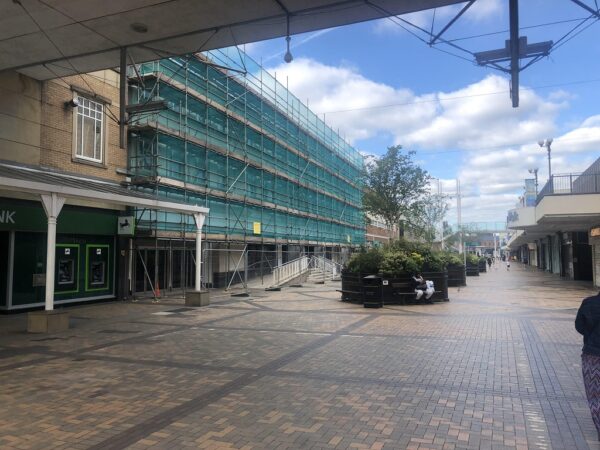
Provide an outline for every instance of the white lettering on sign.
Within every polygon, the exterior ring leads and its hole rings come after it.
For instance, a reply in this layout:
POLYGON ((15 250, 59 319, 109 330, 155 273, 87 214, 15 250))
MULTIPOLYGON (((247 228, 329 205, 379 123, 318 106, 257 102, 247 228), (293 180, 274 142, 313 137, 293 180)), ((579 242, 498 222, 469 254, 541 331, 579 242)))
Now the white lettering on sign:
POLYGON ((0 223, 6 224, 10 223, 15 224, 14 217, 16 213, 15 211, 4 210, 0 210, 0 223))
POLYGON ((96 249, 96 254, 99 255, 103 254, 102 253, 102 250, 99 248, 96 249))

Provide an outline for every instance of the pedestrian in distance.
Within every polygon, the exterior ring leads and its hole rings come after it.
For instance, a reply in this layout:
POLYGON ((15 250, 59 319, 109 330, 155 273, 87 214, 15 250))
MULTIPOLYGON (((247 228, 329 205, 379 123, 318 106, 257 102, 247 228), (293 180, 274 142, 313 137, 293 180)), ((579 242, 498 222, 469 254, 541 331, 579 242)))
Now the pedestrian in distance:
POLYGON ((586 298, 582 302, 577 314, 575 321, 575 327, 578 332, 583 335, 582 362, 582 372, 586 395, 592 418, 598 433, 598 438, 600 441, 600 292, 598 295, 586 298))
POLYGON ((491 270, 492 263, 492 259, 489 255, 487 258, 488 269, 489 267, 491 270))
POLYGON ((506 261, 506 270, 509 271, 510 269, 510 258, 507 258, 506 261))

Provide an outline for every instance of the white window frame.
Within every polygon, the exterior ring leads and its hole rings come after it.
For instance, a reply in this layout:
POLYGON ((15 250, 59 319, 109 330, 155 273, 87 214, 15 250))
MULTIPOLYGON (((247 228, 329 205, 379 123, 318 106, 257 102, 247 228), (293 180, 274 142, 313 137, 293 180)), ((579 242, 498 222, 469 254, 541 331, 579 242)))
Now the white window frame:
MULTIPOLYGON (((74 158, 99 164, 103 164, 105 157, 105 104, 88 98, 75 92, 74 91, 73 98, 78 101, 79 105, 73 108, 73 147, 74 158), (83 131, 85 120, 82 120, 80 127, 78 119, 81 115, 84 119, 93 120, 95 131, 98 122, 100 122, 100 132, 99 149, 94 148, 94 155, 96 155, 96 151, 99 150, 99 158, 91 157, 83 154, 83 131)), ((94 137, 94 146, 98 142, 94 137)))

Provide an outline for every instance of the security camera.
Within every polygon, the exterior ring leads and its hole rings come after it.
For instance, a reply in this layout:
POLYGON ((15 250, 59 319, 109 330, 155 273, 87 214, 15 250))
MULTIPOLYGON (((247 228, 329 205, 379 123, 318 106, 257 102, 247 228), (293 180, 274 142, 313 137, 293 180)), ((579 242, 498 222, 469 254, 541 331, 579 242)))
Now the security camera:
POLYGON ((73 97, 72 99, 66 102, 65 101, 65 106, 74 108, 80 106, 80 102, 78 97, 73 97))

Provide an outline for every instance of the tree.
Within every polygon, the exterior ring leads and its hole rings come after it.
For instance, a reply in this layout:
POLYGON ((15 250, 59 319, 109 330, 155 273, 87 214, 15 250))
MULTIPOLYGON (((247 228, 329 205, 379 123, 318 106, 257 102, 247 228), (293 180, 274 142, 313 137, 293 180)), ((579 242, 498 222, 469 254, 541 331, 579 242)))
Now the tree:
POLYGON ((421 217, 425 208, 424 199, 428 192, 429 175, 425 170, 416 165, 413 159, 415 151, 402 152, 402 146, 389 147, 386 154, 366 165, 364 177, 365 190, 363 197, 363 206, 366 212, 382 218, 390 230, 399 225, 402 220, 411 228, 417 217, 421 217))
POLYGON ((427 243, 432 244, 435 240, 440 225, 448 212, 449 206, 447 200, 448 196, 443 194, 435 193, 428 193, 424 199, 425 207, 419 216, 415 216, 411 229, 411 234, 415 235, 424 239, 427 243))

